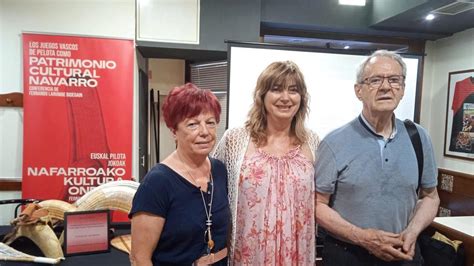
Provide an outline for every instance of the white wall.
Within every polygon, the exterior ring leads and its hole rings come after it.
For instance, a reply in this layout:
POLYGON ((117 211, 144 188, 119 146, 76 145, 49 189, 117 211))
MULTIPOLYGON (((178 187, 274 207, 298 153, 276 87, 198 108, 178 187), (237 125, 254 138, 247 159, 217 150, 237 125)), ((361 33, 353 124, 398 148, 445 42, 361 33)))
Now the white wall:
POLYGON ((426 49, 426 57, 423 81, 423 89, 421 119, 421 124, 429 130, 434 146, 438 167, 466 173, 470 174, 474 174, 474 162, 461 159, 452 158, 444 156, 444 145, 448 81, 448 73, 461 70, 474 69, 474 29, 471 29, 458 33, 448 38, 427 42, 426 49))
POLYGON ((2 42, 0 62, 2 73, 0 83, 0 91, 7 89, 22 90, 21 85, 21 35, 22 31, 50 33, 113 37, 135 39, 135 0, 129 0, 6 0, 0 0, 2 5, 0 20, 0 34, 2 42))
MULTIPOLYGON (((22 57, 22 51, 21 32, 31 32, 109 37, 131 39, 135 38, 135 0, 4 0, 0 0, 0 93, 14 92, 22 92, 22 71, 21 67, 22 57)), ((22 165, 22 150, 23 108, 10 108, 0 107, 0 179, 19 179, 22 175, 21 169, 22 165)), ((137 158, 137 104, 137 90, 134 88, 134 133, 132 175, 138 177, 137 158)), ((12 214, 11 207, 0 206, 0 224, 5 224, 12 218, 7 215, 12 214)), ((21 197, 21 192, 0 192, 0 199, 21 197)), ((137 82, 135 77, 135 88, 137 88, 137 82)))

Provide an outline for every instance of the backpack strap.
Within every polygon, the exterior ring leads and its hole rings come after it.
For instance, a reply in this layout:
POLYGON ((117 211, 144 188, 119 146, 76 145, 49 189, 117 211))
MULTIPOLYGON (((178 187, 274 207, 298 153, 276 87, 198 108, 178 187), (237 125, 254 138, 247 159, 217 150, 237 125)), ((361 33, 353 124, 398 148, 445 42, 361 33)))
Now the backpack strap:
POLYGON ((419 192, 421 184, 421 180, 423 172, 424 163, 422 145, 420 136, 418 130, 416 126, 411 120, 407 119, 404 122, 404 124, 408 133, 414 149, 415 151, 418 164, 418 182, 417 191, 419 192))

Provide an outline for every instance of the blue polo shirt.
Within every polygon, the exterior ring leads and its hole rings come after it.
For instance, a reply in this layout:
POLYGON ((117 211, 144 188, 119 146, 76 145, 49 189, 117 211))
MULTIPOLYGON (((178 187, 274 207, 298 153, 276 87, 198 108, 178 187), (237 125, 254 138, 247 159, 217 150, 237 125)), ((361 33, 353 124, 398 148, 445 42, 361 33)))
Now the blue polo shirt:
MULTIPOLYGON (((416 155, 410 139, 402 120, 394 119, 396 134, 380 145, 381 136, 375 134, 359 116, 344 126, 333 131, 323 139, 318 148, 315 166, 315 181, 317 193, 332 194, 330 204, 332 208, 348 221, 362 228, 373 228, 395 233, 399 233, 407 227, 417 201, 418 170, 416 155)), ((424 167, 421 182, 421 187, 426 188, 435 187, 437 183, 437 170, 431 142, 427 133, 421 126, 417 125, 422 143, 424 158, 424 167)))

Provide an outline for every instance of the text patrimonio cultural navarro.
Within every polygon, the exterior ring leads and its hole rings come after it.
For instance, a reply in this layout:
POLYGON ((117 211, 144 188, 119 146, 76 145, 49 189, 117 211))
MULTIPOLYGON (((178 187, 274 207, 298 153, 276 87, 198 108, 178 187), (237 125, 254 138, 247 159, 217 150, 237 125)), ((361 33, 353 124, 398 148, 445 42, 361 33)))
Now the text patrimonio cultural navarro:
POLYGON ((73 51, 79 51, 79 45, 73 43, 39 42, 28 42, 29 67, 28 70, 29 76, 28 80, 30 86, 57 86, 79 87, 90 88, 97 88, 101 77, 98 72, 100 70, 111 70, 116 69, 117 65, 116 61, 103 59, 103 60, 71 58, 73 51))

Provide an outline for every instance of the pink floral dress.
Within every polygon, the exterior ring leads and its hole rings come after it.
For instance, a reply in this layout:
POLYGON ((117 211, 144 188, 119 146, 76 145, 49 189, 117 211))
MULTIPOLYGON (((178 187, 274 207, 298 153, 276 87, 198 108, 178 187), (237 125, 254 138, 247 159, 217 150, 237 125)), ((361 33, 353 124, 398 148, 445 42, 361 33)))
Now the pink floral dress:
POLYGON ((315 193, 314 184, 314 171, 312 162, 302 154, 300 145, 281 157, 270 155, 261 150, 257 150, 254 154, 244 157, 240 175, 237 209, 236 240, 234 250, 234 256, 232 264, 239 265, 315 265, 315 233, 314 200, 315 193))

